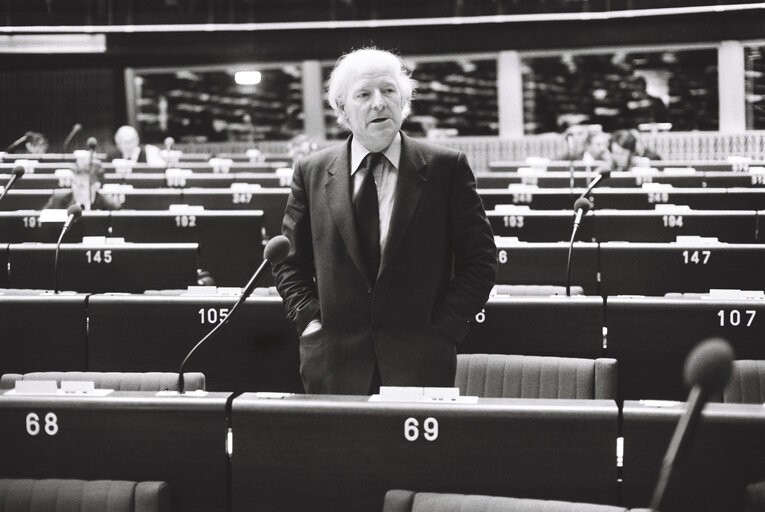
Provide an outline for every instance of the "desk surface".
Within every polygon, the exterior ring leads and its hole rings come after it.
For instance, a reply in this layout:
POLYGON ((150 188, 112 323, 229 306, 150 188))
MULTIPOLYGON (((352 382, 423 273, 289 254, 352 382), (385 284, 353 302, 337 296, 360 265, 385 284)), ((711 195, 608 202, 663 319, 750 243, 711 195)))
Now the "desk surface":
POLYGON ((614 504, 616 474, 614 444, 619 409, 612 401, 516 400, 484 399, 475 404, 369 403, 365 397, 294 396, 282 399, 262 399, 248 393, 233 400, 232 425, 235 432, 232 466, 234 510, 316 510, 318 506, 327 510, 379 510, 386 490, 395 488, 596 502, 614 504))
POLYGON ((18 396, 0 395, 0 444, 4 462, 0 466, 0 476, 8 478, 53 478, 155 480, 168 482, 175 510, 205 511, 226 509, 226 401, 230 395, 226 393, 212 393, 205 397, 157 397, 152 393, 115 392, 106 397, 36 396, 18 396))

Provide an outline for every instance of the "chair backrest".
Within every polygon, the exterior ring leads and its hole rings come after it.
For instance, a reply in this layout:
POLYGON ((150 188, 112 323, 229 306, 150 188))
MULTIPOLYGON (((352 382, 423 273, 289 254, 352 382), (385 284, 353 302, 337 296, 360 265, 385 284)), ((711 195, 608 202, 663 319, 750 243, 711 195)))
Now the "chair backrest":
POLYGON ((765 512, 765 481, 751 484, 746 487, 745 496, 745 505, 744 512, 765 512))
POLYGON ((140 482, 104 480, 90 481, 63 479, 0 479, 0 510, 7 512, 27 512, 31 510, 42 512, 102 511, 117 512, 165 512, 171 510, 169 488, 165 482, 140 482))
POLYGON ((730 403, 765 403, 765 360, 736 360, 733 364, 733 369, 731 377, 726 387, 723 392, 723 402, 730 403))
MULTIPOLYGON (((60 384, 61 380, 70 381, 93 381, 96 388, 107 389, 113 389, 117 391, 178 391, 178 373, 166 372, 33 372, 25 374, 5 374, 0 377, 0 389, 13 389, 17 380, 55 380, 60 384)), ((197 372, 184 373, 185 389, 190 391, 197 390, 205 390, 206 383, 204 374, 197 372)))
POLYGON ((588 359, 541 356, 530 356, 495 354, 458 354, 457 359, 457 367, 455 384, 463 395, 486 397, 521 398, 616 399, 616 360, 608 358, 588 359))
POLYGON ((383 512, 626 512, 627 509, 619 507, 593 504, 555 501, 472 495, 436 493, 417 493, 406 490, 391 490, 386 493, 385 498, 383 512))

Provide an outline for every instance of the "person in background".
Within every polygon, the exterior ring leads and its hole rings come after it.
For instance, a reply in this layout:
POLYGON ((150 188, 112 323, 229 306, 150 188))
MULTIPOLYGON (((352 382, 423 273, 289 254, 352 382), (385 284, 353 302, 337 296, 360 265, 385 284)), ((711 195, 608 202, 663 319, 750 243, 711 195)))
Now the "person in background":
POLYGON ((399 57, 389 52, 367 47, 340 57, 330 77, 327 96, 340 124, 352 132, 346 142, 307 155, 297 162, 281 231, 292 243, 287 259, 272 268, 289 319, 295 323, 300 337, 300 371, 306 393, 353 394, 375 394, 380 386, 453 386, 456 370, 456 346, 466 338, 470 322, 486 303, 497 273, 497 249, 471 169, 464 153, 406 136, 399 130, 410 109, 414 86, 399 57))
POLYGON ((293 166, 302 158, 314 152, 318 149, 318 143, 305 134, 294 136, 288 143, 288 153, 292 161, 293 166))
POLYGON ((647 83, 644 77, 638 76, 631 81, 631 91, 627 99, 625 112, 630 121, 629 126, 636 128, 639 124, 646 123, 664 123, 670 121, 669 110, 665 104, 660 98, 650 95, 647 90, 647 83))
POLYGON ((566 152, 556 158, 556 160, 566 161, 571 160, 581 160, 585 151, 589 131, 587 126, 579 124, 568 126, 563 134, 567 147, 566 152))
POLYGON ((105 174, 99 162, 95 160, 92 173, 85 167, 76 167, 73 173, 70 190, 56 191, 48 200, 42 209, 66 209, 73 204, 77 204, 84 210, 119 210, 121 205, 101 194, 99 190, 105 174))
POLYGON ((628 171, 634 167, 643 167, 648 166, 650 160, 658 160, 661 158, 657 154, 646 150, 639 147, 638 139, 632 130, 618 130, 612 134, 610 141, 610 153, 611 157, 610 166, 610 171, 628 171))
POLYGON ((43 154, 47 153, 49 145, 46 137, 42 133, 30 131, 26 133, 26 141, 25 145, 26 153, 33 154, 43 154))
POLYGON ((598 131, 593 130, 588 134, 585 151, 582 156, 581 160, 586 163, 607 161, 610 157, 609 146, 610 138, 608 134, 598 130, 598 131))
POLYGON ((141 145, 139 136, 137 130, 133 127, 128 125, 124 125, 115 132, 114 139, 116 150, 110 151, 107 155, 107 160, 110 162, 118 158, 129 160, 135 163, 145 163, 155 166, 165 166, 166 163, 162 156, 159 148, 149 144, 141 145))

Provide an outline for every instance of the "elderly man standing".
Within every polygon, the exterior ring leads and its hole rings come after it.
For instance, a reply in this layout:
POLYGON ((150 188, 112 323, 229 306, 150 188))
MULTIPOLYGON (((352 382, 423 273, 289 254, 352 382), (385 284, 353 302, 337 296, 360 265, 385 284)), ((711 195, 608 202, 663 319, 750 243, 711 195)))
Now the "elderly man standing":
POLYGON ((497 260, 493 235, 475 186, 475 179, 463 153, 412 139, 399 131, 409 110, 414 86, 398 57, 386 51, 362 48, 340 58, 329 80, 328 97, 340 123, 353 134, 345 143, 309 155, 295 164, 292 187, 283 222, 283 232, 293 244, 288 258, 273 269, 278 291, 283 298, 288 318, 295 322, 300 336, 301 377, 307 393, 356 394, 376 393, 380 385, 411 386, 454 386, 457 344, 466 337, 470 322, 486 302, 495 279, 497 260))

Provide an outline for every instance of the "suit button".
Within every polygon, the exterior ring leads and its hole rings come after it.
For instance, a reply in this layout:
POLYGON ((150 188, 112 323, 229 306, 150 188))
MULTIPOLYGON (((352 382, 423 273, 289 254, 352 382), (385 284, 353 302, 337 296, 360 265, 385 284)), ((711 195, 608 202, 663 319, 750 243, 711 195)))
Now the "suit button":
POLYGON ((367 297, 371 299, 372 295, 372 289, 368 289, 367 292, 367 297))

